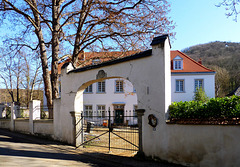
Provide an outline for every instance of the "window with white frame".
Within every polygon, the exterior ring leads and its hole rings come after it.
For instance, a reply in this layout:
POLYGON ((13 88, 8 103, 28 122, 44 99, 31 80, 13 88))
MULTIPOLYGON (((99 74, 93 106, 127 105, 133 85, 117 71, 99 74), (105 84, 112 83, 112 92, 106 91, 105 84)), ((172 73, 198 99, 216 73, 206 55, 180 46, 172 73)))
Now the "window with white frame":
POLYGON ((105 114, 106 110, 105 109, 105 105, 97 105, 97 116, 100 117, 105 117, 105 114))
POLYGON ((203 79, 195 79, 195 84, 194 88, 195 86, 195 91, 197 91, 197 89, 202 88, 203 90, 203 79))
POLYGON ((92 93, 93 92, 93 88, 91 84, 90 86, 87 87, 84 92, 87 93, 92 93))
POLYGON ((184 92, 184 80, 176 80, 176 92, 184 92))
POLYGON ((115 92, 118 93, 123 93, 124 92, 123 89, 123 80, 116 80, 115 83, 115 92))
POLYGON ((92 105, 85 105, 84 108, 84 116, 92 118, 93 116, 93 114, 92 105))
POLYGON ((183 60, 180 56, 176 56, 173 60, 173 69, 176 70, 182 70, 183 68, 183 60))
POLYGON ((103 82, 98 82, 97 85, 97 92, 100 93, 105 93, 105 81, 101 81, 103 82))

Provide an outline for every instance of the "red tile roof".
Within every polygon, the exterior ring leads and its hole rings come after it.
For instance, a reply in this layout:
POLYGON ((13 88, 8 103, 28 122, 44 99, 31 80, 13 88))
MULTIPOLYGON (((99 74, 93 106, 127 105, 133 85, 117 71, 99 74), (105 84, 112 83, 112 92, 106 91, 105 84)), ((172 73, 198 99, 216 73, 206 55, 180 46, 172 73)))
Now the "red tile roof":
MULTIPOLYGON (((133 55, 139 52, 135 51, 131 51, 123 52, 117 51, 115 52, 84 52, 80 54, 79 54, 78 58, 78 62, 77 67, 83 67, 93 65, 93 61, 97 59, 99 60, 99 63, 101 63, 116 59, 121 58, 128 56, 133 55)), ((67 60, 59 64, 58 69, 58 73, 61 74, 61 69, 62 67, 65 63, 70 62, 70 59, 67 59, 67 60)))
POLYGON ((173 51, 171 51, 171 72, 178 73, 200 72, 214 72, 214 71, 204 66, 200 63, 190 58, 190 57, 183 53, 177 50, 173 51), (177 56, 178 56, 182 58, 183 60, 183 69, 181 70, 173 70, 173 59, 177 56))
MULTIPOLYGON (((212 70, 207 68, 201 64, 192 59, 185 54, 177 50, 173 51, 171 51, 171 72, 178 73, 187 72, 215 72, 212 70), (181 70, 173 70, 173 60, 176 56, 180 56, 183 60, 183 69, 181 70)), ((78 63, 77 66, 79 67, 83 67, 92 65, 93 61, 94 60, 98 59, 99 61, 99 63, 106 62, 115 59, 121 58, 132 55, 133 55, 139 52, 133 51, 129 51, 127 52, 85 52, 79 55, 78 59, 78 63)), ((58 73, 61 74, 61 70, 62 66, 67 62, 70 62, 70 59, 67 59, 67 60, 59 64, 58 69, 58 73)))

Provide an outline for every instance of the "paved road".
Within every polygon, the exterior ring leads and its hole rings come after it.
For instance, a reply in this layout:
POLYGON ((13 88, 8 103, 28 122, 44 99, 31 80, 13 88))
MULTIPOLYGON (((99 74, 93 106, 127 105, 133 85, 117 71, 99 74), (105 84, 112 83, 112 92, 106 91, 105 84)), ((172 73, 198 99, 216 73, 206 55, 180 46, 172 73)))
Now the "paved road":
POLYGON ((11 132, 6 130, 0 129, 0 167, 11 167, 15 166, 26 167, 43 167, 68 166, 75 167, 73 166, 84 167, 112 167, 116 166, 137 167, 153 166, 168 167, 179 167, 178 165, 148 161, 140 161, 129 157, 125 157, 117 156, 109 154, 89 153, 84 153, 74 149, 74 147, 68 146, 63 144, 26 135, 11 132))

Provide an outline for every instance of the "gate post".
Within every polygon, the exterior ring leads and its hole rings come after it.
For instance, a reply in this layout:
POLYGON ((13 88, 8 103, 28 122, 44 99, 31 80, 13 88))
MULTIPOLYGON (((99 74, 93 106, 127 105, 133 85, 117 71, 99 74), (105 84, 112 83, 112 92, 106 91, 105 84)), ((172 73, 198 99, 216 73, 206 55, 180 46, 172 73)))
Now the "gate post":
POLYGON ((11 117, 10 130, 13 131, 15 130, 15 120, 17 117, 17 110, 19 110, 19 107, 18 107, 16 102, 12 102, 11 105, 11 117))
POLYGON ((136 109, 138 120, 139 135, 139 149, 137 155, 139 157, 144 157, 143 147, 142 134, 142 116, 144 115, 145 109, 136 109))
POLYGON ((34 134, 34 120, 40 119, 41 117, 41 101, 39 100, 33 100, 29 102, 29 132, 32 134, 34 134))
POLYGON ((83 142, 83 129, 82 125, 83 117, 82 117, 80 112, 71 111, 70 113, 72 117, 72 118, 73 133, 72 134, 73 142, 72 144, 77 147, 83 142))

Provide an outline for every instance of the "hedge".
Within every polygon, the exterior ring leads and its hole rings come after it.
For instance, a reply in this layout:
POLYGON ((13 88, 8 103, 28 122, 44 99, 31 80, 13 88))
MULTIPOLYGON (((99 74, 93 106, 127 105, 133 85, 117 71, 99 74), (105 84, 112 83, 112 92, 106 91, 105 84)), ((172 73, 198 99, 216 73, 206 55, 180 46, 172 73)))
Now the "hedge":
POLYGON ((169 107, 169 111, 170 119, 175 118, 179 119, 184 118, 191 118, 195 119, 195 118, 199 119, 212 118, 239 118, 240 116, 240 97, 238 96, 233 96, 231 97, 215 98, 211 98, 210 100, 206 102, 198 101, 175 102, 172 103, 169 107))

